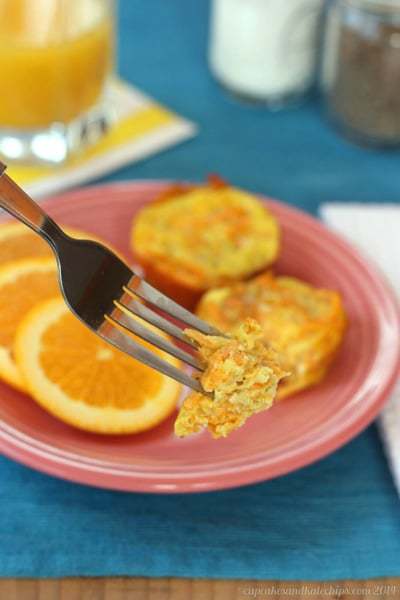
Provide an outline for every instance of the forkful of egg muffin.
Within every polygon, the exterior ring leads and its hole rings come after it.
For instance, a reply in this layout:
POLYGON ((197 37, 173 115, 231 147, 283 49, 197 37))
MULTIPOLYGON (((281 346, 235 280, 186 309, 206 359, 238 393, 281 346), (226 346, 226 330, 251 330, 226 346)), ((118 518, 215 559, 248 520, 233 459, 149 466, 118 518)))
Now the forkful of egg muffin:
POLYGON ((204 369, 199 379, 205 393, 193 392, 184 400, 175 423, 175 433, 182 438, 207 428, 214 438, 225 437, 244 424, 249 417, 272 407, 275 401, 315 385, 324 378, 343 338, 347 319, 340 296, 336 291, 318 289, 293 277, 274 276, 270 269, 279 254, 281 240, 279 225, 272 213, 252 194, 234 188, 214 176, 206 185, 172 187, 140 212, 133 225, 131 241, 133 251, 149 281, 222 332, 224 336, 207 336, 192 330, 184 331, 191 342, 196 344, 204 369))
POLYGON ((208 336, 194 330, 186 330, 186 334, 197 344, 199 353, 206 368, 200 378, 203 389, 208 395, 193 391, 184 401, 175 424, 175 433, 181 438, 207 428, 214 438, 224 437, 244 424, 247 419, 254 414, 271 407, 275 399, 280 380, 290 374, 282 369, 276 352, 263 341, 263 332, 260 326, 254 319, 248 318, 231 332, 230 336, 208 336))

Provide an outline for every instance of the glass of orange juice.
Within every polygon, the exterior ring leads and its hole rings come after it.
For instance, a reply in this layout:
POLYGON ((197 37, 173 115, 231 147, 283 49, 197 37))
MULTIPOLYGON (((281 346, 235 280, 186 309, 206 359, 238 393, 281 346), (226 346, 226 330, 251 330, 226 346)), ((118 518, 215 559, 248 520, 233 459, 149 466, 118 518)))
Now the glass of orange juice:
POLYGON ((5 159, 27 162, 39 162, 62 163, 72 154, 96 139, 107 129, 111 117, 107 93, 114 63, 114 39, 115 5, 113 0, 0 0, 0 153, 5 159))

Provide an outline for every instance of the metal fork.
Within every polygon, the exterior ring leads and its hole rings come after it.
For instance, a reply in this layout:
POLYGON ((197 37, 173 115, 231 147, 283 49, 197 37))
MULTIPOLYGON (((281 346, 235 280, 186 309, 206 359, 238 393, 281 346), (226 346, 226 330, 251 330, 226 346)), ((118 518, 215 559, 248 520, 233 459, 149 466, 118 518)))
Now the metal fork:
POLYGON ((195 349, 195 345, 183 334, 183 327, 189 327, 207 335, 222 335, 219 331, 197 317, 139 277, 119 258, 109 249, 98 242, 71 238, 5 173, 6 165, 0 162, 0 207, 28 226, 48 242, 56 256, 58 265, 59 283, 67 305, 83 323, 105 340, 139 361, 197 391, 205 393, 198 379, 169 363, 133 339, 129 334, 133 334, 200 371, 203 367, 197 357, 161 336, 145 325, 144 321, 195 349), (154 309, 180 322, 181 327, 175 324, 154 309))

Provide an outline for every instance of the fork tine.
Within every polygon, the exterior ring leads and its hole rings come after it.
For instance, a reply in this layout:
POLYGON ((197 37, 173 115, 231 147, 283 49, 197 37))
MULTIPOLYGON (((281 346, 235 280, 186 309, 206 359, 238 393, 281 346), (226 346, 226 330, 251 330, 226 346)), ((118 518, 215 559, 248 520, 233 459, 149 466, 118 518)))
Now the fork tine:
POLYGON ((116 307, 112 312, 110 316, 113 321, 129 332, 134 334, 153 345, 193 367, 201 371, 203 368, 200 363, 195 357, 159 335, 144 325, 129 312, 129 310, 124 307, 116 300, 114 303, 116 307))
POLYGON ((122 295, 118 302, 123 307, 137 316, 171 336, 189 345, 197 350, 196 344, 189 339, 184 333, 182 329, 152 310, 142 302, 134 297, 128 288, 123 287, 126 293, 122 295))
POLYGON ((106 315, 105 320, 97 332, 101 337, 119 349, 146 365, 196 391, 208 396, 209 394, 203 390, 201 383, 186 372, 178 368, 162 359, 118 329, 118 324, 110 317, 106 315))
POLYGON ((195 329, 206 335, 223 335, 216 329, 197 317, 192 313, 168 297, 139 277, 134 275, 127 284, 127 289, 141 298, 149 302, 166 313, 180 320, 186 325, 195 329))

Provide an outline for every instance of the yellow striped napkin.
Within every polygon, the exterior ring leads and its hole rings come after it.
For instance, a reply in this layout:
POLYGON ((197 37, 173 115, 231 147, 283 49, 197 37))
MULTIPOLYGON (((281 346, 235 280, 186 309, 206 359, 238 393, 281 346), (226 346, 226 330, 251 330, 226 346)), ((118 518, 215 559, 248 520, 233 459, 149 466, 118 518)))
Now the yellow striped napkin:
POLYGON ((197 129, 195 124, 163 107, 134 87, 124 82, 117 80, 111 84, 111 101, 116 115, 114 125, 101 140, 61 166, 31 166, 9 165, 8 174, 22 185, 26 191, 36 198, 45 196, 85 182, 110 172, 126 164, 138 161, 195 135, 197 129))

